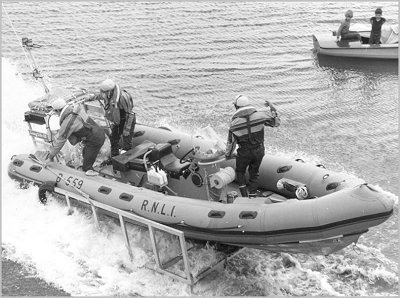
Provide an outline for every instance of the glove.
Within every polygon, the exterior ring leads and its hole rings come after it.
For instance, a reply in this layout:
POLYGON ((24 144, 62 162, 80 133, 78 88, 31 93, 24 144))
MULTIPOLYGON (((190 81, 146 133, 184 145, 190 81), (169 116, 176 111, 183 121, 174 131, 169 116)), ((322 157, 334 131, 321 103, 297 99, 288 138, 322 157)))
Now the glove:
POLYGON ((46 167, 47 167, 49 163, 53 161, 54 157, 54 156, 51 155, 49 151, 46 151, 43 157, 43 166, 46 167))
POLYGON ((50 151, 36 151, 34 154, 38 160, 42 161, 46 161, 44 160, 48 159, 48 157, 50 153, 50 151))
POLYGON ((95 94, 89 94, 87 100, 85 101, 91 101, 95 100, 95 94))

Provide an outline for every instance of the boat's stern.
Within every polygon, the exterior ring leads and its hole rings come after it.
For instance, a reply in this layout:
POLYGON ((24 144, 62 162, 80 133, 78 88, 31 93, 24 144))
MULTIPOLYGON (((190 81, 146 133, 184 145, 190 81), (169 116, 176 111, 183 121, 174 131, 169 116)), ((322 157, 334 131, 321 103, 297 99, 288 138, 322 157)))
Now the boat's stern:
POLYGON ((12 179, 20 182, 24 181, 24 177, 18 170, 23 164, 24 162, 22 158, 20 158, 20 156, 15 155, 11 157, 11 161, 8 165, 8 176, 12 179))

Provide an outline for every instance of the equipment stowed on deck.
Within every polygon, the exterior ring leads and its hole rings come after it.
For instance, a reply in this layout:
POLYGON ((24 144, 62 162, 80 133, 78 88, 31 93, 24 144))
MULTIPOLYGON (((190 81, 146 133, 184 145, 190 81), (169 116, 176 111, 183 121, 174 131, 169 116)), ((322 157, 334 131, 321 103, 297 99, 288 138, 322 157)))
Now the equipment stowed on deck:
MULTIPOLYGON (((148 264, 144 267, 167 275, 174 279, 178 280, 187 284, 192 287, 199 281, 214 271, 220 270, 226 265, 227 261, 235 256, 245 248, 225 245, 223 250, 217 250, 218 258, 194 274, 190 267, 190 252, 195 251, 196 247, 195 245, 188 248, 183 231, 178 230, 145 218, 136 215, 130 212, 115 208, 93 200, 88 201, 88 199, 75 193, 70 192, 60 188, 55 187, 51 190, 55 193, 63 195, 70 210, 71 210, 71 199, 77 201, 81 204, 89 205, 92 211, 96 227, 100 229, 100 225, 99 221, 98 212, 114 217, 118 217, 128 253, 131 261, 134 259, 127 229, 127 223, 147 228, 149 235, 155 260, 155 267, 148 264), (163 260, 160 252, 160 248, 157 244, 157 235, 159 232, 167 234, 171 236, 175 236, 180 248, 180 253, 166 260, 163 260), (183 270, 180 270, 175 267, 183 267, 183 270)), ((44 186, 42 191, 49 191, 48 186, 44 186)))

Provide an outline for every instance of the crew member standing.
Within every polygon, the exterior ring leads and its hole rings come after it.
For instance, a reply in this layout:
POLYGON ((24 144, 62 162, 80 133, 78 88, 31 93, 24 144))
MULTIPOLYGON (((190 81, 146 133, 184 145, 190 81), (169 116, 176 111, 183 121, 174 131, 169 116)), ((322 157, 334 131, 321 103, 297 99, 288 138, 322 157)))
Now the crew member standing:
POLYGON ((76 145, 77 143, 82 141, 84 146, 82 151, 83 161, 82 170, 89 176, 95 176, 99 174, 93 170, 93 165, 99 152, 105 141, 105 134, 103 129, 91 118, 87 114, 81 104, 67 104, 64 99, 56 99, 51 105, 54 111, 60 115, 60 128, 56 136, 53 146, 46 155, 44 162, 46 164, 53 160, 53 159, 63 147, 67 140, 73 145, 76 145))
POLYGON ((100 86, 100 93, 93 98, 104 102, 105 118, 111 122, 111 134, 110 138, 111 148, 111 157, 119 155, 119 148, 120 150, 119 142, 122 135, 122 149, 127 150, 132 149, 132 139, 136 122, 136 114, 132 111, 134 104, 131 96, 127 91, 120 88, 120 86, 110 79, 105 79, 100 86))
POLYGON ((370 18, 371 28, 369 43, 370 44, 380 44, 381 34, 382 25, 386 22, 386 19, 382 17, 382 9, 378 7, 375 11, 375 16, 370 18))
POLYGON ((239 188, 242 196, 253 198, 257 195, 257 180, 259 173, 259 168, 265 154, 264 141, 264 126, 276 127, 280 125, 280 121, 275 108, 271 103, 265 100, 265 106, 270 107, 271 115, 266 111, 259 111, 254 107, 250 105, 249 99, 246 96, 240 95, 235 98, 234 103, 236 110, 232 117, 229 130, 226 153, 226 158, 230 159, 237 143, 239 147, 237 151, 236 164, 236 179, 239 184, 239 188), (249 193, 247 190, 245 175, 247 167, 249 172, 249 193))

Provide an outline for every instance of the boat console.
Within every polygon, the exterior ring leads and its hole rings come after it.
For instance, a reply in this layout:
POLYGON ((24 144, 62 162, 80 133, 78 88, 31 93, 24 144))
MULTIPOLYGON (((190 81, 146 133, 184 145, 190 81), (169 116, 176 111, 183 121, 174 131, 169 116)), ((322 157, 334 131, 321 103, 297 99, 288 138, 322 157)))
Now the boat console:
POLYGON ((113 169, 125 173, 131 170, 133 170, 145 173, 148 167, 150 167, 150 163, 142 157, 150 150, 155 147, 154 142, 146 141, 141 144, 119 155, 112 157, 112 163, 113 169))
POLYGON ((169 143, 160 143, 154 147, 149 155, 150 162, 154 163, 158 163, 158 166, 168 174, 171 178, 178 179, 181 175, 185 178, 189 177, 190 172, 189 168, 191 163, 186 161, 182 161, 176 157, 176 156, 172 151, 172 145, 169 143))

